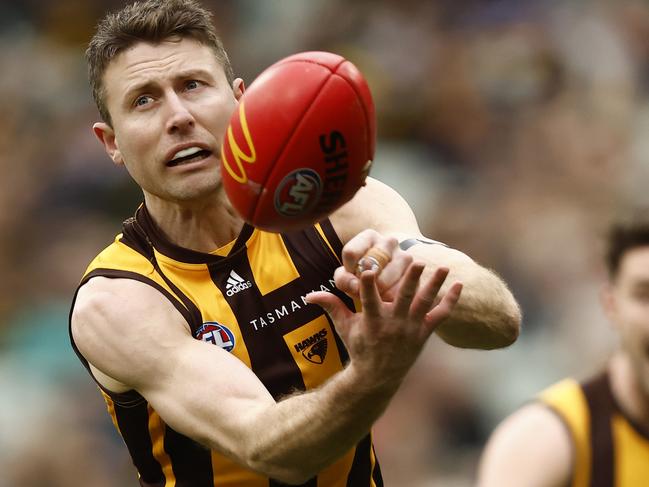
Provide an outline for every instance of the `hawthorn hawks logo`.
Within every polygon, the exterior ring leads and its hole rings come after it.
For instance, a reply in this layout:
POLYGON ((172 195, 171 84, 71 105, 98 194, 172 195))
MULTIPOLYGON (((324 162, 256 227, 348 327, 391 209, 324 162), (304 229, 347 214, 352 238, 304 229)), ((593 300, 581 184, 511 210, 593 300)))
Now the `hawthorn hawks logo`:
POLYGON ((312 363, 321 364, 323 363, 327 352, 327 347, 328 343, 326 338, 317 342, 308 349, 302 352, 303 356, 312 363))
POLYGON ((306 213, 316 205, 320 198, 322 191, 322 182, 318 173, 312 169, 304 168, 293 171, 285 176, 276 189, 274 202, 276 210, 281 214, 285 216, 297 216, 306 213))
POLYGON ((323 329, 308 338, 294 345, 296 351, 301 352, 304 357, 309 361, 316 364, 322 364, 324 361, 326 356, 328 345, 326 329, 323 329))
POLYGON ((211 343, 220 347, 229 352, 232 351, 235 346, 235 337, 231 330, 227 328, 227 327, 216 322, 205 322, 196 332, 196 338, 205 342, 211 343))

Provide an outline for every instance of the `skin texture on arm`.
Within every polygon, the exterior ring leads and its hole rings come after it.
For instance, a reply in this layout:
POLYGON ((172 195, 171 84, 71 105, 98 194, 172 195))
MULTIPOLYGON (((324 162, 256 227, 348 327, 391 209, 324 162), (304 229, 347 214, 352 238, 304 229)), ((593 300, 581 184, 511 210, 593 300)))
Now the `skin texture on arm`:
POLYGON ((477 487, 569 487, 571 482, 572 460, 572 444, 568 430, 557 416, 545 406, 535 403, 524 407, 503 421, 494 432, 486 446, 480 463, 477 487))
POLYGON ((456 285, 437 306, 430 307, 446 276, 446 270, 441 270, 417 290, 423 266, 412 265, 406 271, 394 303, 383 302, 377 292, 374 272, 365 272, 361 278, 361 299, 366 312, 352 313, 330 293, 313 293, 307 301, 321 305, 333 316, 335 326, 348 348, 350 364, 319 388, 302 394, 296 394, 276 403, 257 377, 238 359, 221 349, 194 339, 180 313, 156 290, 140 282, 120 279, 93 278, 80 289, 72 318, 72 333, 77 347, 92 365, 96 378, 106 387, 116 392, 134 389, 144 396, 167 424, 181 433, 228 456, 248 468, 287 483, 302 483, 344 454, 364 436, 385 408, 431 333, 450 312, 462 289, 456 285), (394 351, 396 339, 401 347, 398 354, 394 351), (205 370, 217 370, 219 374, 204 374, 205 370))
MULTIPOLYGON (((508 346, 515 341, 519 334, 521 317, 519 306, 504 282, 493 272, 479 265, 462 252, 440 245, 417 244, 411 247, 405 253, 426 264, 425 277, 441 266, 450 268, 449 279, 439 295, 445 294, 450 282, 461 281, 464 286, 460 300, 450 316, 437 330, 437 334, 445 341, 454 346, 465 348, 490 349, 508 346)), ((356 290, 354 279, 354 265, 372 246, 379 246, 396 261, 394 265, 389 264, 380 274, 379 283, 384 297, 389 298, 400 271, 399 260, 404 252, 397 248, 398 241, 412 238, 423 237, 412 210, 401 196, 388 186, 369 177, 366 184, 353 199, 331 216, 331 222, 344 243, 360 232, 365 231, 366 239, 358 239, 356 246, 346 245, 343 254, 343 263, 346 271, 341 279, 344 291, 353 294, 356 290), (391 237, 386 241, 383 237, 391 237)))

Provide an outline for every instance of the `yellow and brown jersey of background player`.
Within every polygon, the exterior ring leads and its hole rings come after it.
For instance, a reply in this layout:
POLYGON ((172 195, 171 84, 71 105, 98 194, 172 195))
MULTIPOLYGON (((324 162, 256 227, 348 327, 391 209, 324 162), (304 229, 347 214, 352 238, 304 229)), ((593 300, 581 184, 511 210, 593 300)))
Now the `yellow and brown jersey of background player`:
MULTIPOLYGON (((276 399, 296 391, 315 388, 343 367, 348 360, 348 355, 330 320, 319 306, 306 304, 305 297, 309 292, 321 290, 336 293, 353 310, 358 305, 334 287, 333 272, 340 264, 342 245, 328 220, 300 232, 281 234, 264 232, 246 225, 236 240, 209 254, 197 252, 178 247, 166 240, 142 205, 134 217, 124 223, 123 231, 88 267, 80 286, 95 276, 134 279, 151 285, 169 299, 186 320, 195 338, 211 343, 234 355, 251 369, 276 399)), ((123 438, 139 473, 141 486, 210 487, 273 487, 282 484, 247 470, 215 452, 209 450, 167 426, 142 396, 135 391, 118 394, 101 389, 115 426, 123 438)), ((310 487, 339 486, 382 486, 382 479, 369 434, 342 458, 305 484, 310 487)), ((86 367, 88 363, 72 342, 73 347, 86 367)), ((218 370, 206 370, 206 374, 220 374, 218 370)))
POLYGON ((604 372, 583 383, 579 383, 573 379, 566 379, 548 388, 540 394, 539 401, 549 407, 561 420, 570 436, 572 447, 572 477, 569 487, 637 487, 649 485, 649 431, 645 426, 633 421, 618 404, 612 392, 608 373, 604 372))

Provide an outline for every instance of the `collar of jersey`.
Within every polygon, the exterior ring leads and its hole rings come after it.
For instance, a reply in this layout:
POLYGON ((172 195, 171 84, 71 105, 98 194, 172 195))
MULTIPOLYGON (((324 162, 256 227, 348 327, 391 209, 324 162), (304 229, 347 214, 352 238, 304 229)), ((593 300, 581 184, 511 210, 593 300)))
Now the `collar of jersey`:
POLYGON ((246 243, 257 230, 249 224, 245 223, 238 237, 232 242, 230 242, 212 253, 206 253, 184 248, 177 245, 169 241, 153 220, 145 205, 143 203, 136 213, 135 217, 137 221, 146 233, 151 243, 157 252, 176 261, 193 264, 217 263, 237 253, 245 247, 246 243), (221 249, 226 249, 230 247, 228 251, 223 255, 219 255, 221 249))

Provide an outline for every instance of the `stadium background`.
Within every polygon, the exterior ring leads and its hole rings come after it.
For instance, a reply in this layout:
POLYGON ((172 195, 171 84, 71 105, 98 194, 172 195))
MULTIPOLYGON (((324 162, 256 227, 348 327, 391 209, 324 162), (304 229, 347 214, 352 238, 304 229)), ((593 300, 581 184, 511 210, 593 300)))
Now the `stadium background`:
MULTIPOLYGON (((648 203, 649 163, 649 3, 644 1, 442 0, 208 0, 236 70, 249 84, 262 69, 283 56, 307 49, 331 50, 347 56, 363 70, 373 90, 378 113, 379 143, 373 175, 396 187, 411 203, 426 234, 465 251, 506 278, 524 308, 523 335, 511 349, 489 353, 452 349, 434 338, 376 429, 376 442, 388 486, 470 486, 481 446, 496 423, 541 388, 567 374, 582 377, 602 364, 616 342, 597 305, 597 291, 604 273, 600 263, 601 236, 609 218, 628 206, 648 203)), ((129 215, 141 197, 122 170, 113 167, 89 129, 96 116, 86 79, 83 49, 98 18, 121 1, 2 1, 0 10, 0 487, 65 486, 118 487, 135 484, 134 472, 98 394, 67 344, 67 311, 73 290, 90 257, 110 242, 122 219, 129 215)))

